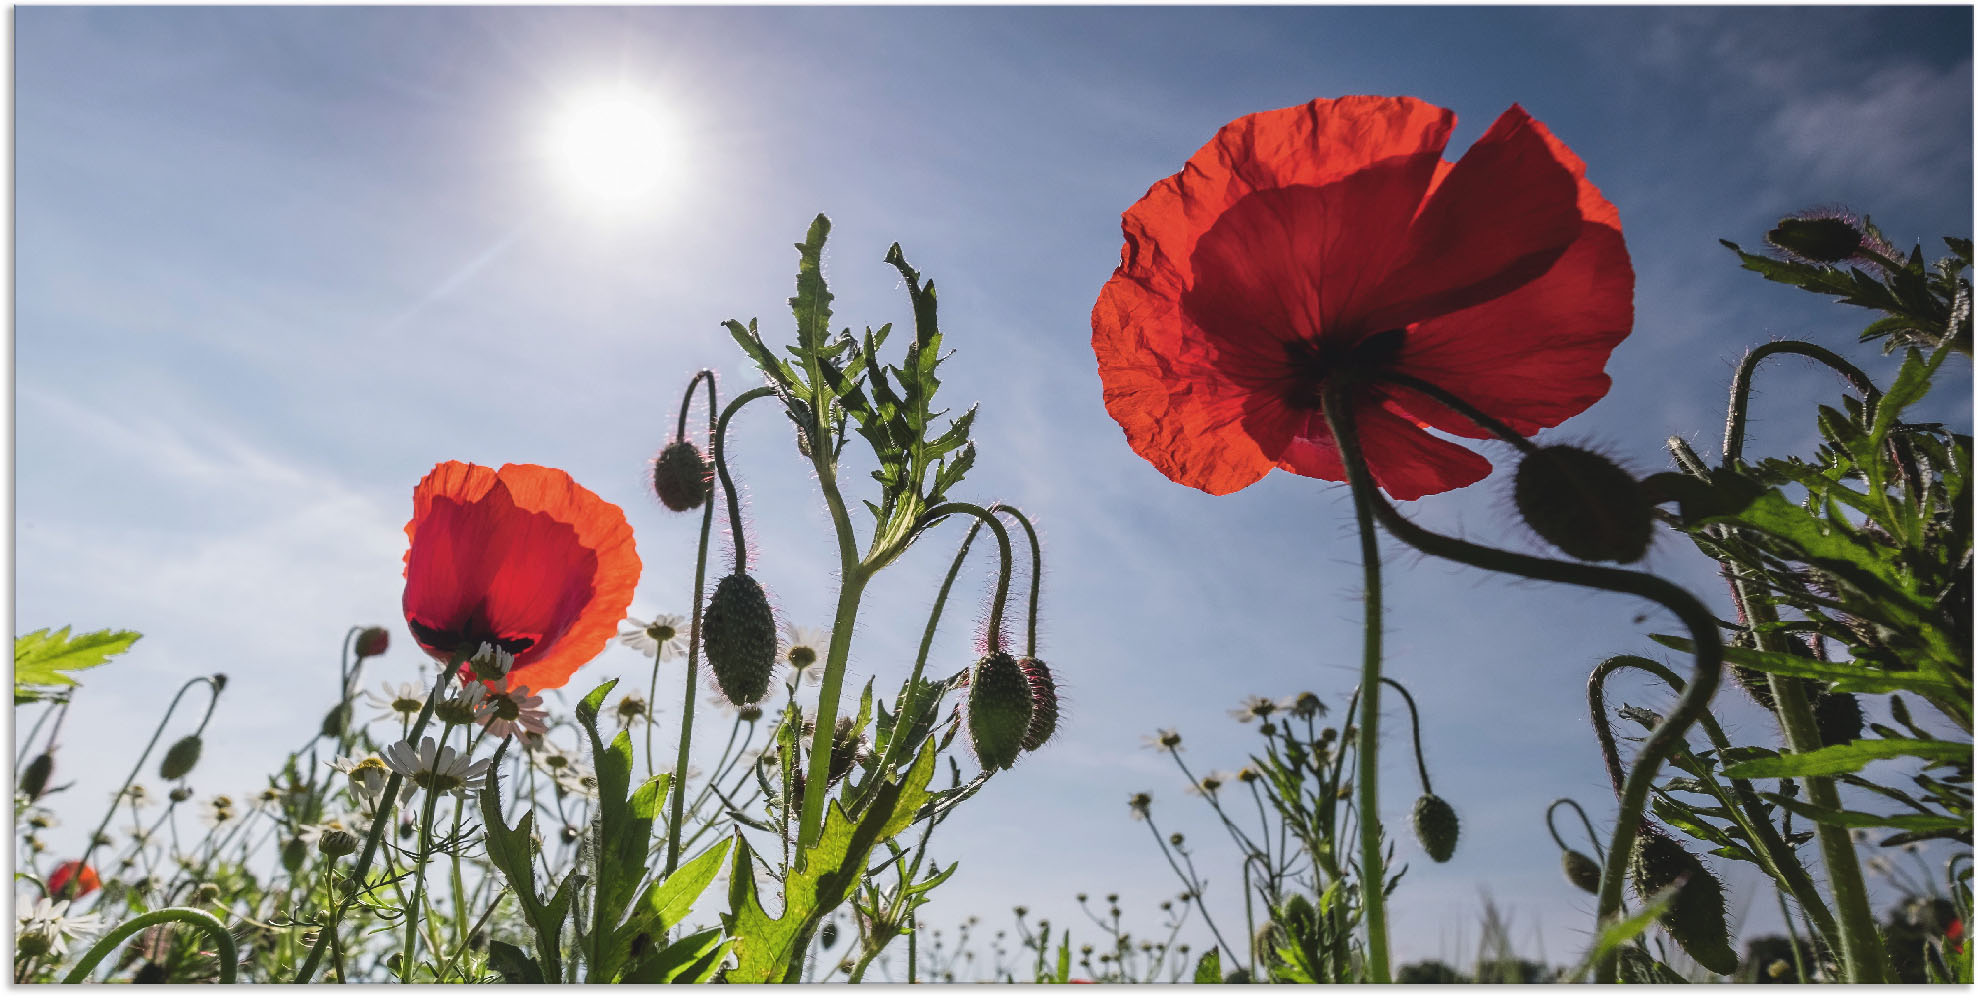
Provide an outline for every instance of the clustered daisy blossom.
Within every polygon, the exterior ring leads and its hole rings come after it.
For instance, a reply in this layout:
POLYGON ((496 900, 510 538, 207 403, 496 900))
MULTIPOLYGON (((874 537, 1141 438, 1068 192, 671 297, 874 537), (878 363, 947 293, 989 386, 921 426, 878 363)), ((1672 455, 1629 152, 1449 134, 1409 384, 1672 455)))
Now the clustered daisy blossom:
POLYGON ((67 952, 69 938, 94 933, 101 925, 101 917, 95 914, 68 915, 70 901, 44 898, 30 903, 25 900, 17 900, 16 952, 24 956, 62 956, 67 952))
POLYGON ((662 661, 684 656, 686 652, 686 621, 679 615, 657 614, 649 622, 629 616, 621 625, 618 637, 621 643, 647 656, 653 656, 662 661))
POLYGON ((384 760, 376 755, 361 759, 339 758, 331 765, 347 776, 353 795, 361 802, 370 807, 375 807, 389 780, 391 770, 384 760))
POLYGON ((479 789, 487 776, 491 760, 472 760, 450 746, 441 746, 431 737, 423 737, 417 749, 407 740, 401 740, 383 749, 382 756, 391 769, 407 779, 401 787, 401 800, 409 799, 414 789, 424 789, 430 794, 452 793, 460 794, 479 789))

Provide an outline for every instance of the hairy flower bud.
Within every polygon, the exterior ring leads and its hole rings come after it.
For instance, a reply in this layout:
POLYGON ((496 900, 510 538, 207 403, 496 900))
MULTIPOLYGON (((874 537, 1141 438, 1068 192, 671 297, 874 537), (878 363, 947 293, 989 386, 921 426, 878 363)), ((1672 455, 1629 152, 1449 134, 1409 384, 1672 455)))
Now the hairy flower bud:
POLYGON ((353 649, 355 655, 360 659, 380 656, 388 650, 390 642, 390 632, 381 626, 371 626, 362 630, 355 641, 353 649))
POLYGON ((1804 262, 1818 264, 1834 264, 1847 260, 1861 250, 1866 235, 1845 215, 1781 219, 1777 227, 1767 232, 1765 241, 1790 257, 1804 262))
POLYGON ((690 441, 680 440, 669 444, 654 461, 652 481, 655 493, 665 507, 677 513, 699 508, 707 500, 710 492, 713 472, 712 466, 697 446, 690 441))
POLYGON ((300 869, 307 857, 307 845, 301 838, 297 837, 286 841, 280 853, 281 863, 286 870, 293 873, 300 869))
POLYGON ((1058 721, 1058 701, 1053 676, 1043 660, 1027 657, 1019 660, 1018 664, 1029 687, 1032 700, 1031 720, 1020 744, 1024 751, 1036 751, 1054 735, 1058 721))
POLYGON ((1661 925, 1692 958, 1709 970, 1725 976, 1733 973, 1741 962, 1728 937, 1722 885, 1713 873, 1669 836, 1644 825, 1636 846, 1631 873, 1637 894, 1644 900, 1681 880, 1682 886, 1660 918, 1661 925))
POLYGON ((1017 661, 1006 652, 996 651, 979 658, 970 677, 968 726, 971 740, 977 757, 984 769, 991 771, 1011 767, 1030 728, 1034 713, 1032 689, 1017 661))
POLYGON ((165 754, 160 766, 160 775, 167 780, 175 781, 185 776, 199 761, 203 747, 202 738, 195 734, 184 737, 172 745, 165 754))
POLYGON ((1651 503, 1638 481, 1614 462, 1596 452, 1572 446, 1554 444, 1523 457, 1516 473, 1514 500, 1523 519, 1539 535, 1571 557, 1585 561, 1636 562, 1647 553, 1653 525, 1651 503))
POLYGON ((762 587, 746 573, 734 573, 720 580, 705 610, 702 639, 709 666, 723 695, 735 705, 749 705, 760 701, 767 694, 779 646, 773 613, 762 587))
POLYGON ((1828 692, 1820 697, 1814 705, 1814 713, 1819 735, 1823 745, 1830 746, 1852 742, 1861 736, 1864 728, 1864 717, 1858 700, 1854 694, 1843 692, 1828 692))
POLYGON ((1432 794, 1425 794, 1416 801, 1412 814, 1413 825, 1418 840, 1433 860, 1440 863, 1446 862, 1452 857, 1457 845, 1460 825, 1454 809, 1444 800, 1432 794))
POLYGON ((1578 851, 1567 850, 1562 857, 1562 866, 1567 879, 1574 886, 1590 894, 1598 894, 1601 871, 1599 864, 1592 858, 1578 851))
POLYGON ((43 752, 32 759, 24 770, 18 788, 31 801, 39 798, 45 791, 52 776, 53 759, 50 753, 43 752))
POLYGON ((318 842, 319 851, 328 858, 336 858, 354 853, 360 845, 356 835, 349 831, 339 829, 324 832, 318 842))

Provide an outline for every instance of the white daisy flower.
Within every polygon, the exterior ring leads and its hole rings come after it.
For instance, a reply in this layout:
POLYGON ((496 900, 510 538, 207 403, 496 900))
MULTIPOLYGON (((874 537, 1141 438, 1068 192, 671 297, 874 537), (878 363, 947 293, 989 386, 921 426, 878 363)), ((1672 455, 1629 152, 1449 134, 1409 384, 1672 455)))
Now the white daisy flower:
POLYGON ((1236 779, 1236 775, 1224 770, 1213 770, 1202 776, 1198 783, 1189 787, 1186 792, 1193 795, 1205 796, 1213 798, 1220 789, 1236 779))
POLYGON ((584 765, 574 763, 555 772, 555 781, 560 794, 569 794, 589 799, 597 798, 597 780, 594 772, 584 765))
POLYGON ((202 820, 208 825, 217 828, 237 818, 240 814, 240 810, 229 796, 217 795, 201 807, 202 820))
POLYGON ((687 620, 678 615, 658 614, 650 622, 627 616, 620 629, 619 639, 625 645, 649 657, 655 656, 662 661, 685 656, 688 624, 687 620))
POLYGON ((120 805, 127 805, 133 808, 142 809, 155 805, 157 800, 151 794, 142 784, 133 783, 125 788, 120 795, 120 805))
POLYGON ((383 685, 383 693, 364 692, 366 700, 381 711, 374 721, 398 720, 409 723, 419 714, 425 704, 426 692, 416 683, 409 682, 396 685, 388 684, 383 685))
POLYGON ((325 833, 339 830, 356 834, 361 838, 368 834, 368 824, 362 824, 357 817, 332 817, 325 818, 321 823, 298 825, 295 836, 313 849, 325 833))
POLYGON ((403 784, 402 798, 408 799, 414 788, 424 789, 430 794, 447 793, 460 794, 479 789, 486 779, 491 760, 472 760, 452 747, 439 745, 431 736, 423 737, 416 750, 407 739, 393 743, 382 751, 385 761, 393 770, 408 780, 403 784))
POLYGON ((44 898, 30 904, 27 900, 17 900, 17 921, 16 944, 17 954, 33 956, 45 955, 60 956, 66 953, 69 938, 95 933, 101 925, 101 917, 95 914, 68 915, 69 901, 44 898))
POLYGON ((1276 700, 1263 696, 1254 695, 1246 698, 1238 708, 1230 711, 1230 715, 1238 722, 1248 722, 1268 719, 1270 715, 1280 710, 1280 705, 1276 700))
POLYGON ((544 734, 549 726, 541 696, 533 695, 525 685, 511 690, 488 694, 476 713, 476 721, 483 725, 490 736, 499 738, 512 736, 526 743, 544 734))
POLYGON ((514 654, 492 643, 483 642, 477 651, 467 664, 468 669, 474 677, 487 682, 500 682, 512 671, 515 658, 514 654))
POLYGON ((376 755, 357 760, 339 758, 333 762, 332 767, 347 776, 353 796, 367 807, 374 809, 388 782, 391 771, 385 761, 376 755))
POLYGON ((544 738, 533 741, 528 747, 532 760, 553 775, 564 768, 577 764, 580 759, 578 753, 561 746, 544 738))
POLYGON ((783 629, 785 638, 778 655, 779 660, 789 664, 805 682, 815 685, 821 683, 825 669, 825 659, 830 641, 830 634, 820 630, 786 624, 783 629))

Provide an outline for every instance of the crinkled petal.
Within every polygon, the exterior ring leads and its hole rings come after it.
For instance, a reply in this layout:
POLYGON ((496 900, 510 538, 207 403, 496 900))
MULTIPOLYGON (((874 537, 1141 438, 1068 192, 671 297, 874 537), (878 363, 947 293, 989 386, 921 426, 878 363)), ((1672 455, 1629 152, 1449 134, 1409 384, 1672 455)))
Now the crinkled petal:
MULTIPOLYGON (((1459 445, 1437 438, 1406 418, 1390 412, 1381 400, 1368 400, 1355 406, 1353 413, 1363 455, 1375 483, 1395 500, 1411 500, 1469 485, 1487 476, 1492 466, 1484 457, 1459 445)), ((1338 482, 1347 481, 1342 459, 1322 411, 1305 411, 1294 435, 1286 442, 1280 467, 1296 474, 1338 482)))

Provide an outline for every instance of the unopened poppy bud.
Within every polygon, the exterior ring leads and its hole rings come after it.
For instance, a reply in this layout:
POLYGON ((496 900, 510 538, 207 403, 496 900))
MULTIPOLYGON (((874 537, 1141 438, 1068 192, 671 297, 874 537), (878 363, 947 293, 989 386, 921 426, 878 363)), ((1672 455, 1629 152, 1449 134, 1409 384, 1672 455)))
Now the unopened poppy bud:
POLYGON ((1647 553, 1653 527, 1652 505, 1638 481, 1610 459, 1588 449, 1556 444, 1526 455, 1517 469, 1514 491, 1515 504, 1524 520, 1540 536, 1576 560, 1627 563, 1638 561, 1647 553))
POLYGON ((681 440, 668 445, 654 462, 652 480, 655 493, 665 507, 677 513, 699 508, 707 500, 711 489, 713 468, 698 447, 690 441, 681 440))
POLYGON ((1777 227, 1767 232, 1765 241, 1791 257, 1808 263, 1835 264, 1853 256, 1862 248, 1864 233, 1848 217, 1782 218, 1777 227))
POLYGON ((1673 839, 1659 831, 1644 826, 1635 850, 1631 872, 1637 894, 1644 900, 1681 880, 1682 886, 1660 918, 1661 925, 1691 957, 1706 968, 1721 975, 1731 975, 1739 965, 1739 957, 1730 944, 1722 886, 1714 874, 1673 839))
POLYGON ((360 659, 378 656, 389 650, 390 634, 386 628, 371 625, 359 633, 353 648, 354 654, 360 659))
POLYGON ((397 836, 402 839, 410 838, 416 831, 416 827, 412 820, 408 818, 400 822, 397 827, 397 836))
POLYGON ((1830 746, 1852 742, 1862 736, 1864 720, 1859 702, 1854 694, 1843 692, 1828 692, 1820 697, 1813 708, 1819 735, 1823 745, 1830 746))
POLYGON ((307 845, 300 837, 288 839, 280 853, 281 862, 286 870, 292 873, 296 872, 303 864, 307 857, 307 845))
POLYGON ((1184 837, 1182 833, 1178 831, 1170 834, 1169 841, 1172 846, 1179 847, 1184 843, 1184 837))
POLYGON ((324 832, 318 842, 319 851, 325 856, 333 859, 354 853, 360 844, 357 836, 352 832, 338 829, 324 832))
POLYGON ((1735 664, 1728 664, 1728 670, 1734 681, 1758 704, 1769 711, 1776 711, 1776 703, 1771 690, 1769 675, 1755 669, 1735 664))
POLYGON ((1022 750, 1035 752, 1054 735, 1058 720, 1058 702, 1054 678, 1044 661, 1026 656, 1017 662, 1029 687, 1032 700, 1032 712, 1028 728, 1021 742, 1022 750))
POLYGON ((21 791, 31 801, 39 798, 45 791, 52 776, 53 760, 51 754, 44 752, 32 759, 23 772, 19 787, 21 791))
POLYGON ((160 775, 167 780, 177 780, 185 776, 199 761, 203 747, 202 739, 196 734, 182 738, 171 746, 166 753, 160 765, 160 775))
POLYGON ((767 694, 779 646, 773 612, 761 586, 746 573, 733 573, 720 580, 704 612, 702 639, 709 666, 723 695, 735 705, 756 704, 767 694))
POLYGON ((217 883, 207 882, 199 885, 195 890, 192 897, 195 906, 207 906, 218 900, 221 891, 217 883))
POLYGON ((1439 863, 1446 862, 1452 857, 1457 845, 1460 825, 1457 814, 1446 801, 1432 794, 1425 794, 1416 801, 1412 815, 1414 829, 1418 840, 1433 860, 1439 863))
POLYGON ((332 739, 340 739, 348 726, 351 716, 351 709, 349 703, 345 702, 334 707, 325 715, 319 730, 322 736, 332 739))
POLYGON ((1598 894, 1601 871, 1599 864, 1592 858, 1578 851, 1567 850, 1562 857, 1562 867, 1569 883, 1590 894, 1598 894))
POLYGON ((168 793, 168 797, 172 803, 181 803, 188 800, 193 793, 192 789, 188 786, 181 786, 174 788, 168 793))
POLYGON ((828 922, 820 929, 820 942, 823 948, 827 950, 834 947, 838 934, 837 925, 833 922, 828 922))
POLYGON ((210 676, 214 686, 216 695, 224 690, 228 682, 228 676, 224 673, 216 673, 210 676))
POLYGON ((1029 730, 1033 709, 1033 696, 1030 685, 1016 660, 1006 652, 996 651, 979 658, 970 677, 968 724, 971 742, 983 769, 991 771, 1011 767, 1029 730))

